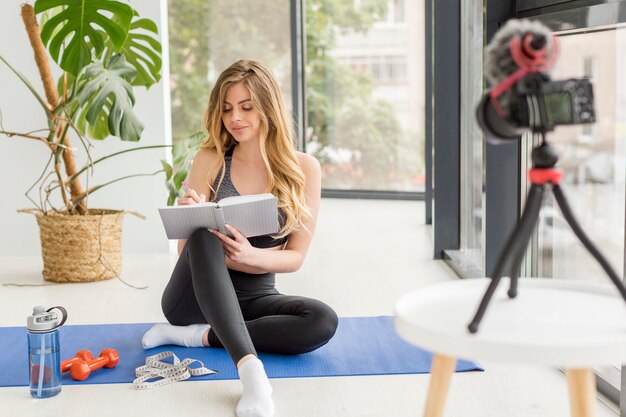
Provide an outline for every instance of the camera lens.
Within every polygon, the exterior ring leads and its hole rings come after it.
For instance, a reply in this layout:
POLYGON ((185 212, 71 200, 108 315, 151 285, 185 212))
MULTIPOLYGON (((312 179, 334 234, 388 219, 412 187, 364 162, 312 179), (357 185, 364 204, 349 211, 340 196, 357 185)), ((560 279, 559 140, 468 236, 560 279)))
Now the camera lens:
POLYGON ((524 132, 510 123, 499 115, 491 102, 491 97, 487 94, 485 94, 476 109, 476 113, 477 121, 481 128, 490 136, 503 139, 516 139, 524 132))

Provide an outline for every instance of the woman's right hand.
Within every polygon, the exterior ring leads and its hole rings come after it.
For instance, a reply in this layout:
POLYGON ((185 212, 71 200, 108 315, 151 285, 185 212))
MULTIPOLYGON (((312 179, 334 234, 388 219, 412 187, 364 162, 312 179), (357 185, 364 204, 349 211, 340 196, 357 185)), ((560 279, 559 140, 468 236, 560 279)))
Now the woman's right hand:
POLYGON ((196 191, 193 189, 188 189, 188 190, 185 196, 177 200, 177 205, 181 206, 184 205, 191 205, 204 202, 206 201, 206 196, 203 194, 198 195, 196 191))

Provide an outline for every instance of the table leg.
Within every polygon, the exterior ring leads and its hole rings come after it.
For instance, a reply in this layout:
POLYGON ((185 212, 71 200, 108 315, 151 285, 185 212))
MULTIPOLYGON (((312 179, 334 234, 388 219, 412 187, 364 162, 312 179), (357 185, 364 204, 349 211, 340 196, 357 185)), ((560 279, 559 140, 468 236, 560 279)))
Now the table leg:
POLYGON ((568 369, 566 371, 570 396, 571 417, 596 417, 596 393, 595 378, 592 369, 568 369))
POLYGON ((431 370, 431 376, 427 400, 424 413, 424 417, 442 417, 450 381, 456 366, 456 358, 451 357, 440 354, 434 354, 431 370))

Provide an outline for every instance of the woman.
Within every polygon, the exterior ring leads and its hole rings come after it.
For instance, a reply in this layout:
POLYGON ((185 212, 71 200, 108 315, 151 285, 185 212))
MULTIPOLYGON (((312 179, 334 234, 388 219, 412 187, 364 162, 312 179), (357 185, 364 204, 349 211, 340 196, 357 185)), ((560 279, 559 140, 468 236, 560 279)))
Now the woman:
POLYGON ((142 341, 145 349, 165 344, 225 347, 237 368, 243 385, 243 393, 236 410, 239 417, 264 417, 274 415, 272 389, 256 351, 293 354, 309 352, 327 343, 334 334, 338 323, 337 315, 329 306, 317 300, 296 296, 281 295, 275 288, 275 274, 297 271, 303 263, 315 229, 321 194, 321 176, 319 163, 311 156, 294 150, 292 132, 278 83, 271 71, 258 61, 239 60, 221 74, 212 90, 205 119, 208 136, 195 156, 188 178, 189 192, 177 201, 180 206, 206 201, 206 196, 215 201, 231 196, 271 192, 278 198, 280 231, 275 235, 245 238, 233 227, 227 227, 233 239, 214 230, 199 229, 187 240, 178 240, 179 259, 162 297, 162 309, 169 323, 157 324, 145 334, 142 341))

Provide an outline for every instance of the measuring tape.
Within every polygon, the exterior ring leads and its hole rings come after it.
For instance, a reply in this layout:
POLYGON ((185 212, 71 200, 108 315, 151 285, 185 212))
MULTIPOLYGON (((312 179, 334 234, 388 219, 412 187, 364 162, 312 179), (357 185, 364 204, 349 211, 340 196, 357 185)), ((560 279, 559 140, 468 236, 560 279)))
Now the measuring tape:
POLYGON ((133 382, 133 387, 139 390, 155 388, 161 386, 174 382, 188 379, 192 376, 199 376, 217 373, 217 371, 206 368, 202 362, 198 360, 187 358, 182 361, 171 351, 165 351, 158 354, 146 358, 146 364, 137 368, 135 372, 137 377, 133 382), (201 366, 192 368, 188 365, 198 362, 201 366), (172 356, 172 363, 161 361, 172 356), (150 382, 147 381, 158 378, 158 380, 150 382))

